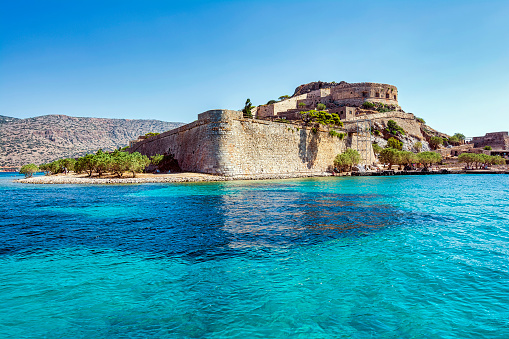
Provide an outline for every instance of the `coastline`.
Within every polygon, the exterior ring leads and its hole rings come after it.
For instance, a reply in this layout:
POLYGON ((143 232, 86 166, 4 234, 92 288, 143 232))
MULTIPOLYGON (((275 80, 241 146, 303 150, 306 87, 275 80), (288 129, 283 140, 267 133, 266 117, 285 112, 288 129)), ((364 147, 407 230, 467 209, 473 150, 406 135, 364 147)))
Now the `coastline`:
POLYGON ((139 174, 136 178, 128 177, 119 178, 117 177, 105 177, 101 178, 70 174, 71 175, 62 175, 38 176, 29 178, 25 178, 14 180, 14 182, 25 184, 74 184, 83 185, 132 184, 155 183, 174 183, 197 182, 213 182, 226 181, 249 180, 291 179, 294 178, 320 177, 329 177, 333 175, 327 172, 313 173, 296 173, 274 174, 247 175, 239 176, 224 176, 186 172, 185 173, 163 174, 139 174))
MULTIPOLYGON (((136 178, 128 177, 119 178, 111 176, 97 177, 88 177, 87 175, 63 174, 44 176, 38 176, 13 180, 18 183, 27 184, 92 185, 108 185, 131 184, 158 183, 214 182, 227 181, 252 180, 273 180, 303 178, 320 177, 330 177, 335 176, 330 172, 307 173, 281 173, 235 176, 224 176, 187 172, 183 173, 163 174, 139 174, 136 178)), ((509 174, 509 171, 501 170, 448 170, 444 171, 423 172, 411 171, 400 171, 396 170, 375 172, 346 172, 334 175, 339 177, 350 176, 381 176, 426 175, 463 174, 509 174)))

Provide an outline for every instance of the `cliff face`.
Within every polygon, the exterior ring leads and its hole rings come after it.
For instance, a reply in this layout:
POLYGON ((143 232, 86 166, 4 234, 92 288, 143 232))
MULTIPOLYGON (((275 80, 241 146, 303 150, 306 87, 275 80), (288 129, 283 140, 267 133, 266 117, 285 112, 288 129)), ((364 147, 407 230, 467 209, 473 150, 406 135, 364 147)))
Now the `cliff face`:
POLYGON ((27 163, 33 163, 38 164, 52 161, 60 158, 81 156, 87 153, 97 151, 100 147, 104 150, 111 150, 128 145, 129 141, 149 132, 156 132, 160 133, 183 125, 183 123, 151 120, 106 119, 98 118, 81 118, 62 115, 49 115, 32 118, 20 119, 0 116, 0 166, 20 166, 27 163))

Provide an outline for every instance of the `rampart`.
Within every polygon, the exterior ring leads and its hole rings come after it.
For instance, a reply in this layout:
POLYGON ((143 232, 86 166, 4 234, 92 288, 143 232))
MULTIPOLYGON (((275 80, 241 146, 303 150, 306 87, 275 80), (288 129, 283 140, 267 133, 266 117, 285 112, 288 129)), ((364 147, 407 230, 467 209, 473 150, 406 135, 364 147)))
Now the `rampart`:
POLYGON ((157 154, 172 154, 177 160, 182 170, 187 171, 232 176, 260 174, 309 173, 322 173, 330 169, 336 155, 344 151, 347 146, 355 147, 355 133, 351 133, 343 140, 329 134, 329 128, 314 129, 310 127, 253 119, 244 119, 240 111, 220 110, 212 110, 198 115, 197 121, 133 144, 129 151, 136 151, 149 156, 157 154))
POLYGON ((295 110, 304 110, 315 109, 319 103, 323 104, 330 110, 336 110, 341 107, 348 106, 360 107, 365 101, 374 102, 379 102, 384 104, 398 106, 398 92, 396 86, 386 84, 372 83, 350 83, 342 82, 338 84, 327 84, 331 87, 315 89, 303 94, 297 95, 287 99, 272 104, 259 106, 257 116, 261 118, 268 118, 278 116, 284 116, 285 112, 291 113, 295 110))
POLYGON ((499 150, 504 150, 509 149, 509 132, 493 132, 491 133, 486 133, 485 136, 475 137, 472 140, 475 148, 481 148, 486 146, 490 146, 494 149, 499 150))

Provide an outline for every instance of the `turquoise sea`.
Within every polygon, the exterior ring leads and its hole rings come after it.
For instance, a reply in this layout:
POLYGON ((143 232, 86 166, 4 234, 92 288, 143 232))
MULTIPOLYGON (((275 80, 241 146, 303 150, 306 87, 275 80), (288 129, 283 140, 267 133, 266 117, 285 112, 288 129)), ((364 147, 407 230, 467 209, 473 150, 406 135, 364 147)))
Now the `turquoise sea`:
POLYGON ((12 182, 13 174, 0 174, 0 338, 509 338, 509 175, 462 175, 387 177, 321 178, 272 181, 246 181, 219 183, 121 185, 109 186, 21 185, 12 182))

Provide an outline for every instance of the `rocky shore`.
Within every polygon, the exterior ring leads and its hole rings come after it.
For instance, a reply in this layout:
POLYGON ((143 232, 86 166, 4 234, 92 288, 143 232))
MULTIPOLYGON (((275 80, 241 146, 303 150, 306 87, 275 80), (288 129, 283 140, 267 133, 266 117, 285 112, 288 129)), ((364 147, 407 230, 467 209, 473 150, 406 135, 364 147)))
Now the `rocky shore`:
POLYGON ((155 183, 172 183, 195 182, 213 182, 222 181, 245 180, 289 179, 291 178, 322 177, 330 176, 332 174, 325 172, 319 173, 296 173, 274 174, 249 175, 237 176, 224 176, 195 173, 156 174, 142 174, 135 178, 129 177, 120 178, 112 177, 105 177, 101 178, 70 174, 66 175, 35 176, 35 177, 14 180, 19 183, 30 184, 78 184, 82 185, 87 184, 91 185, 108 184, 132 184, 155 183))

